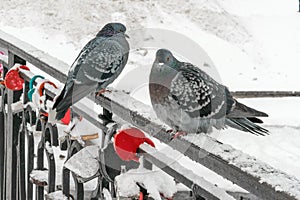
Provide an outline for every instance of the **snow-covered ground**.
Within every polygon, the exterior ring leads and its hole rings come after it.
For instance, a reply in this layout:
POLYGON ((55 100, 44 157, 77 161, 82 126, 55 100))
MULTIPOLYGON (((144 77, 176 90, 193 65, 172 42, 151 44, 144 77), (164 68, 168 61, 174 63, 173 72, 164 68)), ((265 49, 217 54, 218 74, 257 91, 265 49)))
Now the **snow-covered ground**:
MULTIPOLYGON (((231 0, 167 0, 163 1, 155 0, 146 1, 142 0, 119 1, 104 0, 100 2, 89 0, 84 1, 76 0, 63 1, 1 0, 0 19, 0 29, 15 36, 64 61, 71 64, 84 44, 92 38, 106 22, 119 21, 127 25, 129 33, 134 34, 134 30, 140 30, 144 28, 158 28, 179 33, 199 44, 208 55, 217 69, 222 82, 232 90, 300 90, 298 59, 300 55, 300 26, 297 0, 245 0, 241 1, 231 0)), ((300 179, 300 118, 298 114, 300 107, 300 98, 267 98, 265 99, 241 99, 240 101, 268 113, 270 118, 264 119, 265 125, 271 132, 270 136, 264 137, 258 137, 230 129, 213 135, 219 140, 255 157, 279 169, 300 179)), ((120 89, 130 89, 133 96, 149 105, 149 96, 145 94, 148 75, 155 51, 149 51, 144 54, 140 51, 131 53, 127 67, 119 79, 114 85, 120 89)), ((194 170, 208 179, 219 184, 222 181, 200 167, 194 170)), ((222 186, 228 188, 228 184, 224 182, 222 186)), ((59 69, 65 72, 69 69, 59 69)), ((191 161, 190 166, 196 166, 191 161)))
POLYGON ((298 71, 297 60, 300 55, 299 41, 297 37, 300 31, 298 4, 298 0, 278 0, 274 1, 264 0, 246 0, 242 1, 224 0, 191 0, 183 2, 178 0, 160 1, 156 0, 146 1, 135 0, 127 1, 114 1, 106 0, 99 3, 91 0, 83 1, 76 0, 66 1, 59 1, 51 0, 46 2, 27 0, 2 0, 0 14, 1 19, 0 24, 1 29, 16 36, 53 55, 71 64, 78 52, 87 41, 92 38, 105 23, 112 21, 120 21, 126 24, 129 30, 136 30, 142 28, 162 28, 180 32, 200 44, 212 59, 221 75, 223 82, 234 90, 238 89, 261 90, 266 89, 281 90, 299 90, 298 71))

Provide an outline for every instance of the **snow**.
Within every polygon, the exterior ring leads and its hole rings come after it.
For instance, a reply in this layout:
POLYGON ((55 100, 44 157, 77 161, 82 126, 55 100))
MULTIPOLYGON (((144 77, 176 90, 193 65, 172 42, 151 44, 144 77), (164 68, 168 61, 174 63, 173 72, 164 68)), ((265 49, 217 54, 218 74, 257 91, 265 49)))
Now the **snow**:
POLYGON ((298 179, 272 167, 271 166, 260 161, 256 158, 248 155, 238 150, 234 149, 229 145, 224 144, 220 144, 215 141, 211 138, 209 138, 203 135, 202 136, 190 134, 183 138, 194 144, 202 148, 215 155, 218 155, 229 163, 234 165, 246 172, 260 179, 261 183, 265 182, 271 185, 278 191, 284 191, 288 192, 293 196, 300 199, 300 182, 298 179))
POLYGON ((53 192, 49 194, 46 194, 47 199, 60 200, 68 200, 68 197, 64 196, 66 195, 63 195, 62 191, 55 191, 57 192, 53 192))
MULTIPOLYGON (((268 104, 268 100, 273 102, 279 107, 295 106, 288 102, 293 102, 297 103, 297 98, 273 98, 271 99, 242 99, 242 102, 248 102, 251 106, 251 103, 255 105, 259 108, 264 108, 268 111, 268 106, 270 106, 270 121, 266 120, 267 127, 270 131, 270 135, 265 137, 258 137, 251 134, 232 129, 216 131, 211 135, 226 144, 231 144, 236 148, 256 157, 248 160, 255 161, 258 157, 280 170, 275 172, 282 177, 276 181, 271 180, 274 178, 272 173, 268 176, 264 174, 264 170, 270 172, 269 166, 259 162, 255 164, 261 165, 261 173, 257 172, 254 165, 252 175, 260 177, 262 181, 265 181, 277 188, 283 188, 298 196, 298 189, 291 187, 292 184, 297 185, 300 176, 297 169, 300 167, 300 163, 294 160, 299 160, 299 156, 296 152, 300 150, 298 146, 299 142, 299 138, 298 129, 295 129, 296 124, 293 122, 298 122, 295 113, 294 118, 291 116, 294 120, 290 121, 287 115, 281 116, 279 117, 283 117, 283 123, 285 123, 285 127, 279 127, 276 120, 273 122, 272 116, 280 116, 272 109, 272 105, 268 104), (282 133, 288 136, 283 141, 282 137, 282 133), (295 177, 289 176, 286 173, 295 175, 295 177), (282 159, 286 161, 286 163, 282 163, 282 159), (264 102, 261 104, 258 102, 264 102)), ((137 111, 145 117, 160 124, 153 113, 149 112, 150 108, 146 105, 131 98, 121 91, 114 91, 105 95, 113 100, 135 111, 137 111), (126 103, 130 101, 130 105, 126 103)), ((219 153, 215 151, 214 141, 213 144, 210 139, 204 135, 190 135, 186 137, 192 142, 213 152, 219 153)), ((208 176, 210 180, 216 181, 216 179, 212 177, 211 173, 204 170, 199 166, 194 163, 187 164, 185 159, 180 163, 186 166, 190 166, 195 173, 204 174, 204 178, 208 176)), ((239 191, 246 192, 239 188, 233 187, 224 181, 219 179, 217 182, 222 187, 228 188, 239 191)), ((242 153, 239 151, 231 151, 229 152, 238 157, 242 153)), ((251 166, 256 163, 249 162, 247 172, 250 172, 251 166)), ((241 157, 241 163, 240 168, 243 164, 243 157, 241 157)), ((166 151, 165 145, 162 150, 166 151)), ((228 162, 232 162, 233 157, 228 162)), ((178 154, 179 158, 183 157, 178 154)), ((229 159, 226 156, 225 159, 229 159)))
POLYGON ((50 147, 50 143, 48 141, 45 143, 45 147, 46 151, 50 154, 53 154, 54 152, 51 146, 50 147))
POLYGON ((149 197, 151 197, 156 200, 161 200, 160 193, 161 193, 166 197, 172 197, 177 190, 175 182, 171 177, 159 170, 155 171, 147 170, 141 166, 137 169, 132 169, 116 177, 115 180, 117 189, 119 197, 129 197, 138 196, 140 189, 136 183, 139 183, 147 188, 147 192, 149 193, 149 197))
POLYGON ((194 173, 199 175, 208 181, 225 190, 232 191, 247 193, 248 192, 229 181, 225 179, 221 176, 212 171, 207 168, 183 155, 183 154, 176 150, 160 142, 157 139, 153 138, 152 139, 156 145, 156 149, 161 152, 164 152, 165 154, 178 161, 178 163, 187 168, 192 170, 194 173))
POLYGON ((83 178, 89 178, 93 176, 98 172, 99 168, 99 163, 97 159, 98 157, 99 151, 99 147, 97 146, 89 146, 84 148, 70 158, 64 165, 67 168, 72 171, 76 174, 83 178))
POLYGON ((45 182, 47 183, 48 181, 48 170, 33 170, 30 175, 31 178, 35 180, 37 180, 42 183, 45 182))
MULTIPOLYGON (((70 133, 70 135, 79 140, 82 140, 80 139, 82 136, 95 134, 102 135, 102 130, 97 127, 96 127, 91 123, 85 119, 83 117, 83 119, 77 122, 75 126, 70 133)), ((91 140, 90 141, 89 145, 100 145, 102 140, 101 137, 97 137, 99 138, 91 140)))
POLYGON ((141 148, 152 155, 157 159, 158 159, 162 162, 176 171, 177 173, 182 174, 188 179, 192 181, 195 185, 196 184, 205 190, 208 191, 216 197, 223 200, 228 199, 229 199, 233 200, 234 198, 227 194, 224 190, 217 187, 213 184, 209 182, 202 177, 196 174, 191 170, 186 168, 182 165, 176 161, 177 159, 172 158, 172 154, 168 155, 165 153, 160 152, 162 151, 158 151, 154 148, 153 148, 146 144, 143 144, 139 147, 141 148))
POLYGON ((67 2, 50 1, 46 3, 25 0, 21 2, 15 0, 11 1, 3 0, 2 4, 3 8, 0 12, 1 19, 0 28, 10 33, 59 58, 71 64, 84 44, 106 23, 113 20, 121 21, 127 25, 128 31, 135 30, 145 27, 150 28, 162 28, 179 32, 191 38, 202 46, 214 62, 220 73, 224 83, 233 89, 247 89, 252 90, 261 89, 272 89, 299 90, 297 79, 297 61, 299 54, 299 45, 296 39, 299 34, 299 27, 298 2, 294 0, 289 1, 279 0, 270 2, 266 0, 245 0, 241 2, 236 2, 232 0, 190 0, 184 3, 180 1, 132 1, 128 4, 124 2, 112 2, 107 0, 97 4, 90 0, 83 2, 74 0, 67 2))
POLYGON ((16 102, 12 104, 11 103, 11 108, 14 113, 17 113, 22 111, 23 110, 23 106, 22 101, 18 101, 16 102))
POLYGON ((35 104, 32 103, 32 102, 28 102, 25 104, 23 104, 23 108, 26 108, 28 106, 34 109, 36 108, 35 104))
POLYGON ((110 192, 105 188, 104 187, 102 192, 105 199, 106 200, 112 200, 112 198, 110 192))
MULTIPOLYGON (((100 4, 90 0, 82 2, 77 0, 37 2, 30 0, 1 0, 0 21, 0 29, 9 33, 64 61, 71 65, 83 45, 93 37, 104 24, 113 20, 125 23, 130 34, 145 27, 154 29, 163 28, 171 32, 176 31, 185 37, 190 38, 202 47, 212 61, 218 72, 212 70, 213 75, 219 76, 223 83, 233 90, 300 90, 298 61, 300 54, 300 44, 299 39, 300 29, 298 7, 298 0, 278 0, 274 1, 264 0, 245 0, 241 1, 229 0, 189 0, 183 3, 181 0, 163 1, 156 0, 146 1, 135 0, 128 2, 104 0, 100 4)), ((276 168, 300 179, 299 145, 300 141, 299 129, 300 125, 298 110, 300 103, 299 98, 266 98, 262 99, 240 99, 241 102, 268 113, 270 117, 264 119, 264 127, 270 129, 270 136, 264 137, 258 137, 231 129, 213 133, 213 137, 271 165, 276 168)), ((131 52, 126 68, 118 80, 112 85, 116 88, 131 92, 130 96, 142 101, 145 105, 150 105, 147 85, 150 67, 153 61, 153 57, 156 49, 147 48, 131 52)), ((189 167, 209 180, 227 188, 237 190, 237 188, 196 164, 181 155, 181 163, 188 163, 189 167)), ((156 119, 151 108, 123 99, 119 100, 126 100, 127 104, 151 119, 156 119)), ((68 70, 66 66, 56 66, 66 74, 68 70)), ((190 56, 184 55, 177 55, 183 60, 190 56)), ((210 67, 203 67, 209 71, 210 67)))

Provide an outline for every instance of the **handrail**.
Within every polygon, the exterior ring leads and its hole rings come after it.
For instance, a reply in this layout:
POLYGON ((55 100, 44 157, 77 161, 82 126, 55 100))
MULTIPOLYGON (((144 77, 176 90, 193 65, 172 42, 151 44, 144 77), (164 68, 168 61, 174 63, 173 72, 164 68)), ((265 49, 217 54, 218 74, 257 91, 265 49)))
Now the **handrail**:
POLYGON ((29 44, 22 41, 2 31, 0 31, 0 45, 3 49, 4 48, 30 63, 35 66, 38 66, 38 68, 56 79, 61 82, 65 82, 66 81, 66 77, 65 73, 59 70, 58 69, 58 68, 67 70, 65 72, 69 69, 69 65, 57 59, 38 49, 29 44))
POLYGON ((279 97, 299 97, 300 95, 300 91, 235 91, 230 93, 237 98, 262 98, 279 97))
MULTIPOLYGON (((208 136, 202 136, 210 146, 216 147, 212 149, 207 149, 207 147, 195 144, 192 142, 184 138, 179 138, 173 139, 171 143, 171 136, 163 126, 150 116, 144 116, 136 111, 128 109, 123 105, 125 101, 124 100, 125 92, 117 91, 107 95, 110 97, 101 96, 96 98, 96 102, 108 110, 109 110, 124 120, 132 124, 175 149, 182 153, 190 159, 199 163, 245 189, 251 193, 262 199, 296 199, 295 196, 300 199, 300 181, 293 177, 262 162, 261 162, 254 158, 216 140, 208 136), (269 174, 258 174, 258 173, 245 170, 238 162, 238 157, 229 158, 228 156, 231 152, 233 155, 237 154, 241 157, 247 158, 249 162, 247 166, 249 168, 251 163, 255 169, 261 169, 265 172, 270 172, 269 176, 265 176, 269 174), (273 185, 274 183, 271 178, 275 173, 278 179, 282 178, 282 185, 273 185), (290 188, 296 193, 291 194, 283 189, 279 191, 275 188, 287 188, 284 184, 289 183, 290 188), (269 181, 265 179, 269 177, 269 181)), ((131 99, 132 105, 146 106, 136 100, 131 99)))
MULTIPOLYGON (((157 123, 155 119, 140 113, 135 110, 127 108, 117 98, 123 98, 127 94, 117 91, 105 96, 96 97, 95 102, 110 111, 117 115, 124 120, 132 124, 187 156, 191 159, 199 163, 250 192, 251 193, 262 199, 288 199, 300 199, 300 181, 294 177, 275 169, 264 163, 257 161, 256 159, 219 142, 207 136, 202 136, 218 148, 218 151, 211 150, 190 141, 186 138, 177 138, 171 141, 171 136, 166 131, 163 125, 157 123), (244 157, 248 159, 248 164, 252 164, 256 167, 265 170, 264 178, 261 173, 256 173, 243 168, 237 161, 239 157, 244 157), (275 184, 269 179, 264 179, 274 176, 275 173, 283 182, 275 184), (227 153, 237 153, 237 157, 223 156, 227 153), (289 187, 283 184, 285 182, 289 183, 289 187), (198 155, 207 155, 203 157, 198 155)), ((17 55, 63 83, 66 79, 66 75, 54 67, 59 66, 65 69, 69 68, 66 64, 58 60, 28 44, 0 31, 0 46, 6 48, 13 55, 17 55)), ((74 110, 98 127, 105 128, 99 121, 95 112, 80 102, 74 106, 74 110)), ((26 72, 22 71, 20 75, 28 81, 34 75, 30 72, 26 72)), ((58 91, 50 87, 46 87, 46 95, 54 96, 58 91)), ((134 100, 138 105, 145 106, 140 102, 134 100)))

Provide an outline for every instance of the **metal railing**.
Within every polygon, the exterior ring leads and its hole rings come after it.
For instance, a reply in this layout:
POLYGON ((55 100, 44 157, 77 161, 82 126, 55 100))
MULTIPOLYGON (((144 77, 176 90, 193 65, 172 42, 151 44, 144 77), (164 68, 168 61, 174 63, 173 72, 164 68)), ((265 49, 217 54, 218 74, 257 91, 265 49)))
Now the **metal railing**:
MULTIPOLYGON (((59 189, 66 195, 70 194, 70 171, 63 169, 63 184, 61 188, 57 188, 55 177, 55 160, 52 154, 46 150, 45 145, 47 141, 50 146, 59 146, 57 126, 47 122, 47 120, 37 115, 28 102, 27 95, 23 95, 22 103, 24 107, 20 110, 14 110, 12 105, 19 101, 22 94, 28 94, 28 83, 34 74, 30 72, 21 70, 20 74, 25 81, 25 86, 23 91, 14 92, 1 87, 0 129, 0 191, 1 199, 33 199, 33 195, 38 199, 44 199, 45 184, 37 182, 36 195, 33 194, 33 186, 30 176, 32 169, 45 170, 44 161, 44 155, 46 155, 48 166, 47 194, 59 189), (36 131, 41 131, 42 135, 38 146, 34 147, 33 131, 27 128, 27 123, 36 125, 36 131), (34 166, 34 148, 37 148, 37 162, 34 166), (27 146, 25 146, 25 136, 27 141, 27 146)), ((96 103, 102 107, 106 120, 99 118, 97 112, 80 102, 73 106, 72 110, 86 119, 94 125, 102 129, 105 134, 111 136, 110 129, 106 126, 108 122, 113 122, 111 116, 115 115, 142 130, 178 151, 192 160, 206 167, 248 191, 260 199, 273 199, 287 200, 299 198, 300 188, 300 181, 293 177, 275 169, 270 166, 255 159, 251 160, 253 167, 260 168, 266 171, 264 177, 246 170, 233 160, 223 156, 200 145, 195 144, 183 138, 172 139, 163 126, 151 118, 135 110, 128 108, 116 98, 129 94, 118 91, 113 95, 92 97, 96 103), (275 175, 281 175, 283 185, 285 181, 294 186, 290 189, 282 185, 273 185, 271 181, 264 179, 275 175), (278 186, 282 190, 276 190, 278 186)), ((66 64, 31 46, 11 36, 0 31, 0 46, 8 51, 8 62, 0 61, 8 70, 16 63, 24 64, 29 63, 61 82, 66 81, 66 75, 57 69, 61 68, 68 69, 66 64)), ((192 189, 197 199, 232 199, 230 195, 202 178, 198 175, 190 176, 184 173, 187 169, 174 160, 170 166, 165 166, 171 158, 146 145, 142 145, 139 150, 144 153, 145 159, 158 167, 163 166, 162 170, 192 189)), ((84 189, 81 181, 73 174, 76 189, 74 198, 83 200, 84 189)), ((100 171, 98 178, 98 187, 93 193, 93 199, 101 198, 101 187, 106 184, 105 177, 100 171)), ((213 145, 219 147, 226 152, 236 152, 238 151, 221 143, 207 136, 202 136, 213 145)), ((82 148, 70 140, 67 145, 69 158, 82 148)), ((48 98, 52 99, 59 91, 51 86, 45 86, 45 92, 48 98)), ((250 157, 239 151, 239 156, 250 157)), ((247 92, 237 95, 247 96, 247 92)))

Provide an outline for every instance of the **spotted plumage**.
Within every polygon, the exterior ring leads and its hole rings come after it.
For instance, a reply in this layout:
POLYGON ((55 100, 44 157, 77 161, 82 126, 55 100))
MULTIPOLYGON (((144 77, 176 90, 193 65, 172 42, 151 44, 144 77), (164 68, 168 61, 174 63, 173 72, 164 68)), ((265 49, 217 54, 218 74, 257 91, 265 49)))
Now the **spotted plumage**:
POLYGON ((212 127, 219 129, 223 129, 227 125, 240 130, 263 135, 267 134, 267 130, 252 122, 263 122, 255 117, 265 117, 267 114, 248 107, 236 101, 231 95, 227 87, 217 82, 206 73, 199 68, 189 63, 181 62, 174 57, 170 51, 163 49, 159 49, 156 54, 156 58, 151 70, 149 88, 152 105, 158 117, 159 118, 174 129, 178 131, 191 132, 195 133, 200 132, 208 133, 212 131, 212 127))
POLYGON ((96 36, 96 37, 89 41, 81 51, 69 70, 68 77, 63 90, 56 100, 53 109, 56 109, 57 114, 56 117, 57 120, 63 118, 68 108, 75 103, 93 91, 104 89, 118 77, 127 63, 129 51, 129 45, 125 37, 126 28, 123 24, 117 23, 109 23, 102 28, 96 36))

